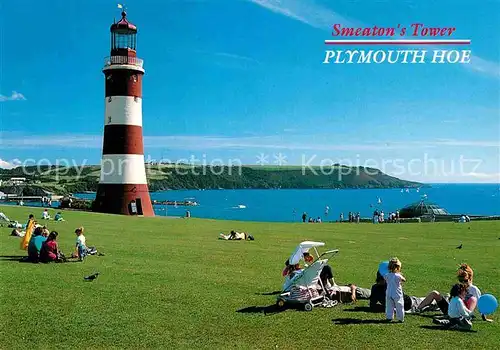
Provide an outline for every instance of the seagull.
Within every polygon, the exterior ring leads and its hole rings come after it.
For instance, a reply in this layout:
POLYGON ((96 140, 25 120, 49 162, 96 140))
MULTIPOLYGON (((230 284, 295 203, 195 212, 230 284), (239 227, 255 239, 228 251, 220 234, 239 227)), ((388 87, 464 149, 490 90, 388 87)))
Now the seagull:
POLYGON ((88 281, 92 281, 96 279, 98 277, 99 273, 98 271, 97 273, 95 273, 89 276, 85 277, 84 276, 84 280, 88 281))
POLYGON ((455 248, 457 249, 462 249, 463 245, 462 243, 457 247, 455 248))

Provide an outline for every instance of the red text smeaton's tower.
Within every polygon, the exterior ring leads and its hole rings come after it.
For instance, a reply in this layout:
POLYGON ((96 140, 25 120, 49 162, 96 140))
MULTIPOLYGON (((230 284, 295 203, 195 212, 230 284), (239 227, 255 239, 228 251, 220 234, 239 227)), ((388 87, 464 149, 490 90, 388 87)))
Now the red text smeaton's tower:
POLYGON ((126 20, 126 13, 122 12, 122 19, 111 26, 111 55, 107 58, 103 71, 105 75, 105 120, 100 180, 93 211, 116 214, 154 216, 147 183, 144 160, 143 134, 142 127, 142 78, 144 73, 143 61, 136 56, 136 41, 137 27, 126 20))

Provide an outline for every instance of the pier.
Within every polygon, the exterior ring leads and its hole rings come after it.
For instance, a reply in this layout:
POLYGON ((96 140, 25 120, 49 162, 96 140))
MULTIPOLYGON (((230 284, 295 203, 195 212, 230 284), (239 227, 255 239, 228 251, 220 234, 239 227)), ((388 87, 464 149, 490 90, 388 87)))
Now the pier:
POLYGON ((26 201, 41 201, 43 197, 41 196, 28 196, 10 195, 6 195, 6 197, 1 200, 4 201, 21 201, 19 200, 26 201))
POLYGON ((196 206, 200 205, 196 202, 194 201, 178 201, 164 200, 166 201, 153 200, 152 203, 154 205, 163 205, 182 206, 196 206))
POLYGON ((44 198, 48 198, 52 201, 59 201, 63 196, 56 195, 48 196, 22 196, 15 194, 6 194, 0 201, 1 202, 21 201, 26 202, 41 202, 43 197, 44 198))

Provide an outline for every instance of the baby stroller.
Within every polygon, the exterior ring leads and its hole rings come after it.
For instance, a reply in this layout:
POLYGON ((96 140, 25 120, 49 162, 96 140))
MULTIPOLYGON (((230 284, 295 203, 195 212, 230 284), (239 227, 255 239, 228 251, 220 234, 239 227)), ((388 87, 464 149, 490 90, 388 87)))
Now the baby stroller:
POLYGON ((300 305, 306 311, 311 311, 315 306, 322 305, 329 305, 333 307, 334 303, 327 295, 325 286, 323 284, 320 277, 321 272, 329 259, 338 254, 339 250, 330 250, 320 255, 317 250, 317 247, 326 245, 322 242, 313 242, 307 241, 301 243, 296 249, 289 260, 290 265, 298 264, 304 253, 308 253, 309 249, 313 248, 317 257, 313 263, 300 272, 295 274, 290 280, 285 283, 283 290, 277 298, 277 307, 282 308, 289 304, 300 305), (321 293, 317 290, 319 285, 321 293))

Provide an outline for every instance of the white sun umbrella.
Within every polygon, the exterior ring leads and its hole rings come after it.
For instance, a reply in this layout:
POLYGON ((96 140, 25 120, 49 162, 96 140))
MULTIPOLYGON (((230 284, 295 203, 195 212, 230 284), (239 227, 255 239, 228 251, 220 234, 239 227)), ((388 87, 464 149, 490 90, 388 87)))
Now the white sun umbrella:
POLYGON ((319 247, 323 246, 326 244, 323 242, 305 241, 301 243, 300 243, 298 247, 296 248, 292 254, 289 259, 289 264, 292 265, 298 264, 303 257, 303 254, 307 252, 312 248, 315 250, 317 257, 319 257, 319 254, 316 248, 319 247))

